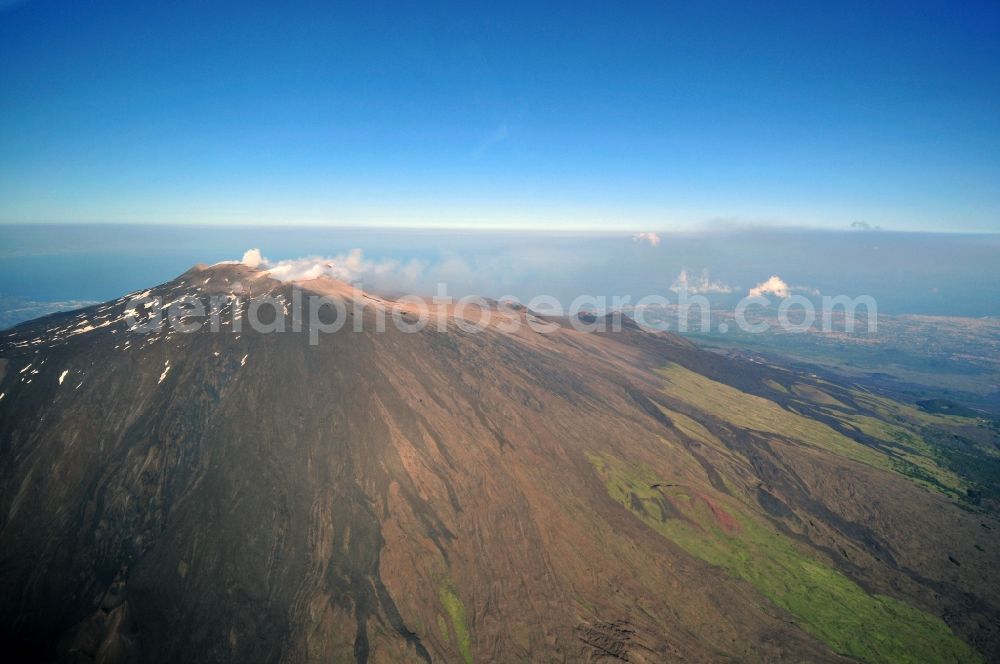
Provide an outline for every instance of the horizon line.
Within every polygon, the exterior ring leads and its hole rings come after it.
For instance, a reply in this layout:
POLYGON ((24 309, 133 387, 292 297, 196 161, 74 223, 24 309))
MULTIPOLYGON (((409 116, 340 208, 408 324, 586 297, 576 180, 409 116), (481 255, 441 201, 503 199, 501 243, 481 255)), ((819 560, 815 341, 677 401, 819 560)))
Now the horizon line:
POLYGON ((892 228, 871 227, 867 228, 838 227, 818 225, 776 224, 759 222, 711 221, 692 226, 665 228, 661 226, 642 226, 611 228, 587 225, 540 228, 536 225, 478 224, 398 224, 388 223, 368 224, 346 223, 216 222, 118 221, 18 221, 0 220, 0 227, 72 227, 103 226, 209 229, 266 228, 297 230, 315 229, 344 230, 442 232, 522 233, 536 235, 592 234, 597 235, 627 235, 652 232, 666 234, 717 234, 731 232, 769 231, 774 232, 810 232, 864 235, 891 234, 992 236, 1000 234, 1000 230, 892 228))

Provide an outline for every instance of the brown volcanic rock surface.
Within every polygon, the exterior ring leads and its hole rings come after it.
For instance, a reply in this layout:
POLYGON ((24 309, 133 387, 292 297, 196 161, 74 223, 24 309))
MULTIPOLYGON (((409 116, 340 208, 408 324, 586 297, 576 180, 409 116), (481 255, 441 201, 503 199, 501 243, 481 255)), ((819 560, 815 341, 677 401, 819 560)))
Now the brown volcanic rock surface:
MULTIPOLYGON (((365 298, 364 333, 345 328, 310 346, 306 332, 264 334, 223 322, 221 332, 130 334, 120 320, 125 300, 30 322, 0 339, 0 574, 0 619, 4 648, 26 661, 174 662, 450 661, 848 661, 758 589, 665 537, 611 496, 592 459, 613 456, 705 498, 724 529, 740 532, 724 501, 746 499, 767 524, 871 592, 896 598, 944 620, 983 653, 997 652, 997 520, 965 509, 903 477, 792 441, 742 431, 662 392, 663 377, 654 370, 671 362, 750 393, 765 394, 764 380, 788 381, 788 375, 706 353, 677 338, 627 326, 619 333, 583 334, 564 324, 552 334, 492 327, 477 335, 459 330, 452 309, 440 310, 448 330, 374 332, 376 297, 357 294, 343 284, 320 280, 302 287, 347 301, 365 298), (684 433, 668 412, 688 413, 722 442, 716 447, 684 433), (947 560, 956 542, 974 541, 988 552, 982 562, 947 560)), ((244 282, 251 294, 292 298, 291 288, 238 264, 196 268, 151 292, 169 301, 185 293, 228 293, 244 282)))

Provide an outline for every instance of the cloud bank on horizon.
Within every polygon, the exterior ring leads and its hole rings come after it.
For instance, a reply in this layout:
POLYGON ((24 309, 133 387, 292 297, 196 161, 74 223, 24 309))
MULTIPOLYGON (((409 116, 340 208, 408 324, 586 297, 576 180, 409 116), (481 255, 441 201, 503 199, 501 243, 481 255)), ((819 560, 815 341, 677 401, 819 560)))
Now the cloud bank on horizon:
MULTIPOLYGON (((491 294, 476 291, 477 280, 492 279, 497 270, 506 270, 512 267, 506 262, 472 263, 458 256, 447 257, 434 263, 417 260, 373 259, 366 257, 363 249, 357 247, 330 257, 310 256, 273 261, 264 256, 258 247, 246 251, 240 261, 223 261, 227 263, 240 263, 248 267, 261 270, 272 278, 285 282, 305 281, 325 277, 358 285, 373 291, 430 294, 438 284, 445 284, 449 290, 464 291, 468 294, 491 294)), ((703 269, 695 277, 684 267, 669 287, 670 292, 691 295, 731 295, 740 288, 711 277, 709 269, 703 269)), ((778 275, 773 275, 748 290, 749 297, 771 295, 784 299, 797 292, 817 296, 821 291, 805 286, 791 286, 778 275)), ((542 263, 551 268, 551 261, 559 262, 560 256, 540 256, 535 260, 515 267, 519 273, 537 268, 542 263)), ((654 233, 640 233, 632 237, 633 242, 657 246, 661 239, 654 233)))
POLYGON ((260 248, 245 259, 267 261, 268 266, 295 265, 297 273, 326 270, 328 262, 344 271, 339 275, 361 279, 362 288, 388 296, 409 293, 434 296, 438 283, 446 283, 450 295, 514 296, 525 302, 540 294, 550 294, 567 304, 582 293, 632 296, 634 302, 647 295, 678 296, 670 287, 684 282, 713 300, 733 302, 776 275, 791 294, 870 295, 878 299, 880 312, 940 315, 995 316, 1000 298, 1000 237, 932 236, 863 232, 834 234, 806 231, 746 230, 723 234, 664 233, 658 248, 633 240, 633 233, 607 234, 454 233, 447 231, 373 231, 365 229, 242 229, 238 234, 227 228, 109 227, 0 227, 0 254, 8 257, 0 274, 0 293, 16 293, 26 287, 25 297, 38 301, 105 300, 170 279, 191 265, 221 261, 239 262, 249 247, 260 248), (885 278, 889 273, 906 270, 906 283, 885 278), (62 264, 60 271, 51 269, 55 260, 62 264))

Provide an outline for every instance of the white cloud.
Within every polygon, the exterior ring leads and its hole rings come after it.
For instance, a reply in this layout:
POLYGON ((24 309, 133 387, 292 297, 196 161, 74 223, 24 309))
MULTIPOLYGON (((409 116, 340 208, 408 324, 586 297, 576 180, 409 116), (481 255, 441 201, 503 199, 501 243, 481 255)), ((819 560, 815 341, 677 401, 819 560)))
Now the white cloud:
POLYGON ((724 294, 733 292, 732 287, 718 280, 711 280, 708 269, 704 269, 699 277, 693 279, 689 277, 688 273, 686 269, 682 269, 677 278, 672 284, 671 289, 674 293, 684 291, 690 294, 724 294))
POLYGON ((653 247, 656 247, 660 245, 661 241, 660 235, 654 232, 642 232, 632 235, 633 242, 646 243, 653 247))
POLYGON ((769 279, 750 289, 748 295, 752 297, 757 296, 761 296, 768 293, 773 294, 781 298, 789 297, 791 289, 778 275, 772 275, 769 279))
POLYGON ((816 288, 801 285, 789 286, 786 282, 776 275, 772 275, 768 280, 760 283, 749 291, 749 296, 759 296, 767 294, 772 294, 778 297, 783 298, 789 297, 791 293, 802 293, 812 296, 817 297, 821 295, 821 291, 816 288))
POLYGON ((242 264, 251 268, 257 268, 263 261, 260 250, 256 248, 254 248, 245 252, 241 261, 242 264))
POLYGON ((351 283, 362 282, 365 287, 407 289, 421 276, 424 270, 424 264, 414 260, 405 263, 393 260, 374 260, 366 258, 359 247, 332 257, 311 256, 277 261, 273 261, 261 255, 260 250, 255 248, 247 251, 240 262, 249 267, 262 270, 269 276, 284 282, 305 281, 322 277, 327 277, 351 283))

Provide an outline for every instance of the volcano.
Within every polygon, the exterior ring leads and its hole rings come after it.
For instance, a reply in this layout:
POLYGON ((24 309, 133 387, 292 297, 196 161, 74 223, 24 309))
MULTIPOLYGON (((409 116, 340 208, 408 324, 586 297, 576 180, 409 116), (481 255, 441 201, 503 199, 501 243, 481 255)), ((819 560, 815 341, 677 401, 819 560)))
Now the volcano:
POLYGON ((114 301, 33 321, 0 334, 0 650, 10 662, 657 662, 782 661, 955 662, 1000 661, 1000 525, 996 506, 955 459, 997 456, 996 433, 969 415, 938 414, 837 380, 710 352, 678 337, 624 321, 592 330, 519 307, 429 305, 430 325, 405 327, 418 318, 413 300, 391 300, 324 277, 289 284, 243 264, 195 267, 171 282, 114 301), (137 296, 144 321, 182 299, 217 302, 217 321, 184 333, 167 324, 140 332, 128 324, 137 296), (258 329, 247 320, 253 310, 271 323, 296 316, 290 307, 301 299, 300 321, 323 320, 333 331, 258 329), (312 295, 326 297, 322 316, 312 295))

